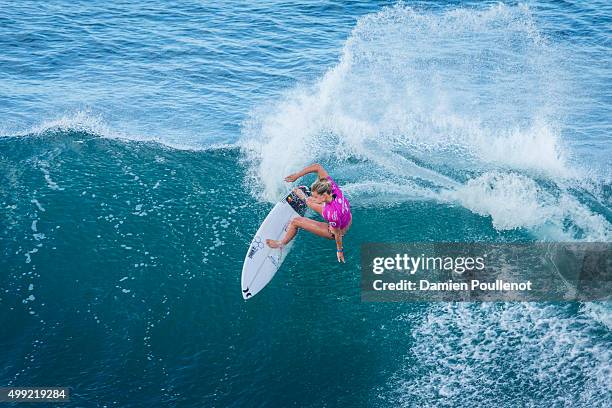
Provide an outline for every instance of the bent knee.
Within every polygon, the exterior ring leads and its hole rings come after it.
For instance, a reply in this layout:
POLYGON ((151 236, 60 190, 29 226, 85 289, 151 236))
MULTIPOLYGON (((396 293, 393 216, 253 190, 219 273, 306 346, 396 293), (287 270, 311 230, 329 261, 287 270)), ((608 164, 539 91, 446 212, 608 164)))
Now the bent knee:
POLYGON ((290 223, 291 226, 297 228, 303 228, 304 223, 306 218, 301 216, 299 216, 294 218, 293 218, 290 223))

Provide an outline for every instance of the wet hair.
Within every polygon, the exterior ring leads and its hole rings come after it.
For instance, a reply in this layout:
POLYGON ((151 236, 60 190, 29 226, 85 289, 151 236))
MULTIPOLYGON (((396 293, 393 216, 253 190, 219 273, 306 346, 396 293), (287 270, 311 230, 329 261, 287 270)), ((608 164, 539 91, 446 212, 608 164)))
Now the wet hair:
POLYGON ((326 193, 331 194, 332 192, 332 186, 330 181, 326 178, 320 178, 315 181, 311 186, 311 192, 315 192, 318 194, 322 194, 326 193))

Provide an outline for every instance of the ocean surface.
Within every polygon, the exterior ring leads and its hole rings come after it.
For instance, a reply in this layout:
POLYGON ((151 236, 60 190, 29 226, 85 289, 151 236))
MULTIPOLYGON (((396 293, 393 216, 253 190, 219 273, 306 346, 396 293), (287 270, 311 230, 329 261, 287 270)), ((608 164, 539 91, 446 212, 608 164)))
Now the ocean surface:
POLYGON ((612 405, 612 309, 609 303, 360 303, 359 247, 363 242, 456 241, 463 242, 610 241, 612 232, 611 116, 612 4, 608 1, 482 2, 270 1, 240 2, 51 0, 3 3, 0 13, 0 386, 71 386, 72 400, 63 407, 412 407, 538 406, 607 407, 612 405), (248 244, 267 212, 289 187, 282 177, 316 161, 327 167, 351 201, 355 221, 345 240, 346 265, 336 263, 334 244, 302 232, 272 283, 247 303, 240 294, 240 272, 248 244))

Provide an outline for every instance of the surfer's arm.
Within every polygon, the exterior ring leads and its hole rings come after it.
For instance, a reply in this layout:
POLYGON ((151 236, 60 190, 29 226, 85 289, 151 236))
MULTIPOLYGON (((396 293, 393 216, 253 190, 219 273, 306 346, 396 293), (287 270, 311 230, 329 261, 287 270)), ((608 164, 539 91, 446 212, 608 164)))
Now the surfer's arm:
POLYGON ((305 175, 311 173, 317 173, 319 179, 329 177, 329 175, 326 170, 320 164, 316 163, 306 167, 300 171, 292 174, 286 177, 284 181, 292 182, 305 175))
POLYGON ((321 215, 322 215, 323 205, 319 203, 316 202, 312 197, 308 197, 306 200, 306 203, 308 206, 310 208, 321 215))
POLYGON ((336 245, 338 262, 340 262, 344 263, 344 254, 343 249, 342 234, 340 229, 335 228, 331 228, 331 232, 334 234, 336 245))

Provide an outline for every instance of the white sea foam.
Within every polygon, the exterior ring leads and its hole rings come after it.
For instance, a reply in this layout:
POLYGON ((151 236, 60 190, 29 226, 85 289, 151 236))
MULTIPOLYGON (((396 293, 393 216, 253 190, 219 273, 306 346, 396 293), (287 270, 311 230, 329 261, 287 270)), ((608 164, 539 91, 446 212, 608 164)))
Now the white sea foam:
MULTIPOLYGON (((39 124, 26 129, 12 130, 3 130, 2 134, 14 137, 23 137, 38 136, 58 131, 71 131, 82 132, 105 138, 122 140, 126 141, 151 142, 170 148, 178 150, 199 151, 205 151, 231 148, 235 145, 224 143, 208 144, 200 145, 196 143, 182 143, 170 140, 160 137, 155 137, 144 135, 110 126, 103 116, 89 110, 76 110, 78 111, 68 112, 56 118, 46 120, 39 124)), ((79 144, 83 141, 77 141, 79 144)))
POLYGON ((95 115, 88 111, 79 110, 65 115, 58 118, 49 120, 19 133, 20 136, 31 135, 39 135, 51 131, 79 131, 86 132, 98 135, 108 135, 110 136, 116 134, 106 124, 100 115, 95 115))
POLYGON ((605 406, 610 403, 609 391, 612 387, 610 368, 612 353, 607 342, 597 334, 609 330, 583 312, 576 314, 571 307, 547 306, 525 303, 492 304, 458 304, 432 305, 411 330, 413 340, 411 349, 406 357, 410 362, 395 375, 395 405, 414 406, 420 401, 429 406, 442 397, 448 406, 473 406, 486 405, 493 400, 500 406, 531 406, 545 400, 552 406, 605 406))
POLYGON ((483 216, 490 216, 494 227, 500 230, 523 228, 532 230, 542 239, 610 239, 610 222, 579 201, 570 192, 587 173, 568 164, 570 153, 562 138, 563 115, 570 99, 567 73, 561 68, 562 51, 541 36, 528 7, 498 4, 481 10, 469 8, 438 12, 416 11, 401 4, 361 18, 345 43, 338 62, 316 81, 287 90, 281 98, 254 109, 243 127, 242 147, 249 170, 247 183, 258 198, 273 202, 288 189, 282 178, 310 162, 324 162, 344 180, 354 204, 359 206, 360 198, 378 192, 386 197, 394 192, 399 200, 427 199, 458 203, 483 216))
MULTIPOLYGON (((434 200, 441 200, 441 193, 409 181, 402 184, 380 181, 364 181, 362 182, 350 183, 343 185, 343 191, 350 196, 359 196, 358 206, 379 206, 385 203, 395 203, 407 201, 434 200)), ((450 194, 447 190, 446 194, 450 194)))
POLYGON ((445 188, 454 187, 455 181, 433 169, 440 164, 478 169, 489 165, 557 176, 573 174, 566 164, 565 151, 555 119, 557 99, 562 92, 563 78, 556 65, 556 51, 540 36, 526 7, 511 7, 500 4, 482 11, 459 9, 440 14, 421 13, 400 4, 360 19, 345 44, 338 63, 312 84, 304 84, 288 91, 281 98, 255 110, 244 125, 242 145, 251 167, 251 184, 261 188, 261 198, 274 201, 285 188, 281 177, 312 161, 338 162, 350 158, 364 161, 391 174, 407 178, 420 178, 445 188), (553 71, 557 76, 556 81, 549 81, 553 71))
POLYGON ((607 242, 610 238, 611 224, 601 215, 595 213, 571 195, 568 191, 561 189, 551 191, 543 188, 534 180, 526 176, 514 173, 487 172, 480 176, 470 180, 462 187, 445 195, 448 199, 455 199, 465 207, 478 214, 491 217, 493 226, 500 230, 527 228, 537 233, 541 239, 552 240, 573 240, 578 239, 607 242))
POLYGON ((46 211, 39 201, 35 198, 31 200, 31 203, 35 204, 38 209, 43 212, 45 212, 46 211))
POLYGON ((609 330, 612 330, 612 306, 609 300, 604 302, 592 302, 586 303, 582 305, 581 310, 584 314, 603 325, 609 330))

